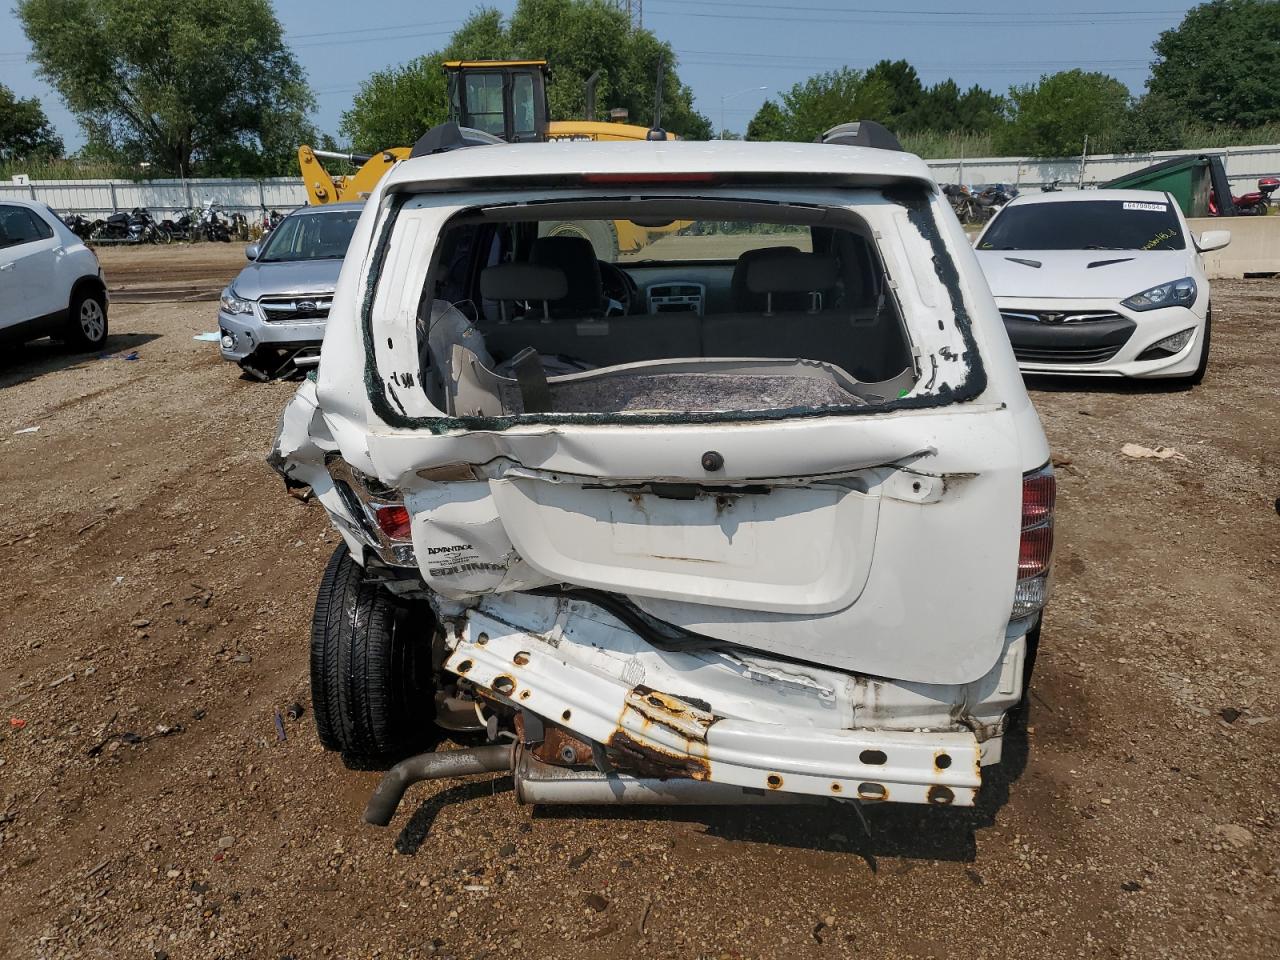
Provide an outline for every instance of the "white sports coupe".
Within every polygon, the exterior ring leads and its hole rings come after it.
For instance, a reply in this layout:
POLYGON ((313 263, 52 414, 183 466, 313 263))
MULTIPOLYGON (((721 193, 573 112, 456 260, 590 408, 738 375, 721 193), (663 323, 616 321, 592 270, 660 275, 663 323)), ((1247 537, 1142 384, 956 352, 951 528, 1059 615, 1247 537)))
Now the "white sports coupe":
POLYGON ((1146 378, 1177 378, 1199 384, 1208 365, 1211 325, 1210 292, 1200 252, 1226 247, 1231 233, 1217 229, 1194 236, 1177 204, 1169 194, 1134 190, 1080 190, 1033 195, 1012 200, 988 224, 976 241, 978 258, 1000 310, 1020 367, 1025 373, 1146 378))

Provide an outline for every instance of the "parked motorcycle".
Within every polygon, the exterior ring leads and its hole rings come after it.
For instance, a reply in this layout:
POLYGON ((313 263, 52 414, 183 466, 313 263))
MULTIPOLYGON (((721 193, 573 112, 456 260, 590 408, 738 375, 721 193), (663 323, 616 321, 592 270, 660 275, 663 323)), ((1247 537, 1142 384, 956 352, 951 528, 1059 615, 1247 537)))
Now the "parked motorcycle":
POLYGON ((1238 215, 1259 215, 1264 216, 1268 214, 1271 202, 1271 196, 1280 186, 1280 178, 1274 177, 1262 177, 1257 182, 1257 190, 1238 196, 1233 196, 1233 203, 1238 215))
POLYGON ((167 218, 161 221, 158 225, 159 230, 167 236, 166 242, 190 242, 193 238, 193 229, 196 219, 190 211, 184 211, 177 219, 167 218))
POLYGON ((264 214, 261 225, 261 235, 264 239, 283 219, 283 215, 277 210, 272 209, 268 212, 264 211, 264 214))
POLYGON ((993 184, 985 188, 979 193, 972 197, 975 218, 972 222, 983 223, 992 218, 998 210, 1019 194, 1016 189, 1011 189, 1003 184, 993 184))
POLYGON ((115 243, 128 242, 130 237, 130 214, 122 212, 117 212, 109 215, 103 220, 98 222, 89 239, 96 243, 115 243))
POLYGON ((82 240, 88 240, 97 226, 101 224, 101 220, 90 220, 81 214, 76 213, 68 215, 62 218, 63 223, 78 237, 82 240))
POLYGON ((201 210, 194 232, 195 239, 229 243, 232 237, 231 224, 221 213, 222 207, 220 203, 211 199, 205 201, 201 210))

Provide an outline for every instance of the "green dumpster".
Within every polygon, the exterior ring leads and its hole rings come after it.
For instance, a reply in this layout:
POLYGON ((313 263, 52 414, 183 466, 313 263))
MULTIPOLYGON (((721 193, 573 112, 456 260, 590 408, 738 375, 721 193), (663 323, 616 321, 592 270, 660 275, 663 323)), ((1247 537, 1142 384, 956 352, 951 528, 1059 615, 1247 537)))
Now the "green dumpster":
POLYGON ((1175 157, 1116 178, 1102 185, 1105 189, 1134 189, 1164 192, 1172 196, 1187 217, 1235 215, 1234 205, 1230 202, 1231 190, 1221 158, 1213 155, 1188 155, 1181 157, 1175 157), (1226 204, 1217 203, 1216 197, 1228 197, 1226 204))

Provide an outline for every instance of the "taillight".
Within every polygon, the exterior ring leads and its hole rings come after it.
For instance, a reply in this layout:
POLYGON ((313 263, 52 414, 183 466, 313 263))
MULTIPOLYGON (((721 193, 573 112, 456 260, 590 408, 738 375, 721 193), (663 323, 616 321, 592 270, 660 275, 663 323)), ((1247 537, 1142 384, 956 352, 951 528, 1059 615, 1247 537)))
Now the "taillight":
POLYGON ((411 527, 409 514, 405 507, 398 505, 379 506, 375 508, 375 516, 379 527, 389 540, 405 542, 411 541, 411 527))
POLYGON ((1051 463, 1042 468, 1024 475, 1022 489, 1021 529, 1015 593, 1011 619, 1022 619, 1042 609, 1048 598, 1053 545, 1056 484, 1051 463))

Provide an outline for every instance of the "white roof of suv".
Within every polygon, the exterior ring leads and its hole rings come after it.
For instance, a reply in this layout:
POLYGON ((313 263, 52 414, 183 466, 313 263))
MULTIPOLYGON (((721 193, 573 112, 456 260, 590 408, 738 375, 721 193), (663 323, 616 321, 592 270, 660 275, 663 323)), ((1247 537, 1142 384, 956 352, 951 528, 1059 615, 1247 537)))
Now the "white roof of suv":
POLYGON ((557 142, 470 147, 407 160, 394 167, 385 178, 389 190, 405 184, 463 180, 470 181, 579 174, 644 175, 681 174, 830 174, 934 182, 930 170, 920 158, 907 152, 832 144, 723 141, 642 141, 634 142, 557 142))

